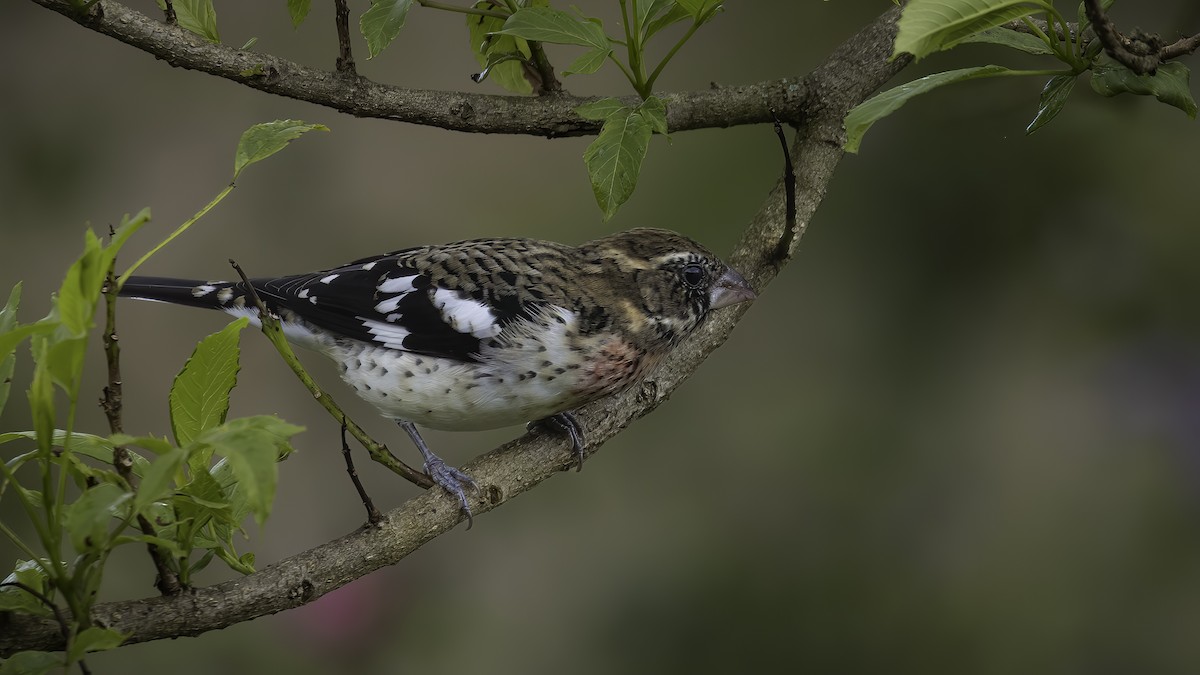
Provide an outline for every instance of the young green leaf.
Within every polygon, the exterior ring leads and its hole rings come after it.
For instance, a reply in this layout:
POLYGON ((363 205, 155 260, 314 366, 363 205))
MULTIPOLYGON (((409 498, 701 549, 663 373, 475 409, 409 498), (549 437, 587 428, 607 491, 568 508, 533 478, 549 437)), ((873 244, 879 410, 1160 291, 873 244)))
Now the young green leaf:
POLYGON ((1039 109, 1034 119, 1026 129, 1026 134, 1031 134, 1050 122, 1063 108, 1077 80, 1077 75, 1058 75, 1053 77, 1045 84, 1039 99, 1039 109))
POLYGON ((1158 100, 1181 110, 1194 119, 1197 114, 1197 105, 1191 94, 1189 82, 1190 70, 1181 62, 1171 62, 1160 65, 1154 75, 1138 75, 1104 55, 1092 69, 1091 86, 1099 94, 1110 97, 1125 93, 1154 96, 1158 100))
POLYGON ((1000 27, 995 27, 966 37, 959 41, 959 44, 974 43, 984 43, 1000 45, 1035 55, 1054 55, 1054 51, 1047 43, 1036 36, 1000 27))
POLYGON ((642 114, 646 121, 654 132, 666 136, 668 133, 668 126, 666 116, 666 103, 661 99, 654 96, 650 96, 641 103, 638 108, 638 112, 642 114))
POLYGON ((527 7, 517 11, 507 19, 498 34, 514 36, 529 40, 559 44, 566 44, 590 47, 595 50, 606 50, 611 48, 609 40, 599 24, 585 19, 579 19, 565 12, 548 7, 527 7))
POLYGON ((676 0, 676 4, 687 12, 696 22, 703 22, 709 20, 713 14, 721 9, 721 0, 676 0))
POLYGON ((905 6, 898 22, 898 32, 894 47, 894 56, 904 53, 910 53, 918 60, 931 53, 952 48, 968 37, 1011 20, 1049 9, 1049 3, 1044 0, 910 0, 905 6))
POLYGON ((607 118, 598 137, 586 150, 584 156, 596 199, 604 213, 604 219, 609 219, 624 202, 628 200, 634 190, 652 133, 652 128, 642 114, 628 108, 620 108, 607 118))
POLYGON ((373 0, 372 5, 360 18, 360 31, 366 39, 368 47, 368 59, 374 58, 395 38, 403 27, 409 10, 412 4, 412 0, 373 0))
POLYGON ((86 337, 91 328, 97 302, 108 270, 107 259, 103 252, 103 248, 99 240, 91 230, 87 230, 85 234, 84 253, 70 266, 55 298, 56 318, 61 321, 70 338, 86 337))
POLYGON ((573 61, 567 69, 563 71, 563 75, 582 74, 587 74, 595 72, 603 65, 605 61, 612 52, 612 49, 593 49, 585 52, 573 61))
POLYGON ((48 456, 52 447, 56 416, 53 384, 47 361, 48 343, 44 340, 36 340, 33 345, 35 367, 30 387, 27 393, 39 452, 48 456))
POLYGON ((75 636, 71 642, 68 654, 68 660, 73 663, 78 661, 87 653, 113 649, 121 645, 128 636, 117 631, 93 626, 85 629, 75 636))
MULTIPOLYGON (((216 22, 216 14, 212 4, 212 0, 174 0, 173 5, 179 26, 202 37, 207 40, 214 43, 220 42, 216 22)), ((155 0, 161 9, 165 9, 165 2, 161 0, 155 0)))
POLYGON ((644 28, 644 36, 643 41, 648 40, 654 35, 664 29, 678 22, 691 18, 691 14, 684 8, 673 2, 671 8, 665 13, 649 22, 644 28))
POLYGON ((59 669, 65 669, 67 665, 64 654, 38 651, 22 651, 14 654, 5 660, 0 666, 0 675, 43 675, 59 669))
MULTIPOLYGON (((10 390, 11 379, 15 366, 15 343, 11 348, 5 349, 0 346, 0 414, 4 410, 10 390)), ((19 282, 13 287, 6 305, 0 311, 0 336, 7 334, 17 326, 16 314, 19 304, 22 286, 19 282)))
POLYGON ((601 121, 608 119, 612 114, 626 107, 617 98, 608 97, 587 103, 575 108, 575 112, 583 118, 588 120, 601 121))
POLYGON ((180 448, 173 448, 161 454, 152 461, 137 489, 134 501, 135 510, 140 511, 153 503, 168 497, 174 490, 175 480, 186 460, 188 453, 180 448))
POLYGON ((297 28, 306 18, 310 10, 311 0, 287 0, 287 6, 292 23, 294 28, 297 28))
POLYGON ((852 109, 843 122, 848 136, 844 149, 849 152, 856 153, 866 132, 874 123, 896 111, 912 98, 948 84, 974 79, 1001 76, 1035 74, 1028 71, 1015 71, 998 65, 988 65, 938 73, 915 80, 881 93, 852 109))
MULTIPOLYGON (((477 61, 486 74, 485 77, 508 91, 520 94, 531 94, 534 86, 527 77, 524 61, 530 58, 531 52, 526 40, 508 35, 493 35, 502 28, 505 20, 498 17, 471 15, 466 15, 466 22, 471 49, 477 61)), ((474 4, 475 8, 488 9, 492 7, 490 0, 483 0, 474 4)), ((483 81, 484 76, 475 81, 483 81)))
POLYGON ((77 553, 100 550, 106 543, 109 535, 109 525, 114 518, 121 518, 121 506, 129 501, 132 495, 114 484, 103 483, 84 491, 82 495, 73 503, 66 507, 64 517, 64 526, 77 553))
POLYGON ((265 521, 270 512, 275 493, 278 472, 277 461, 292 451, 287 439, 304 429, 274 417, 266 415, 236 419, 201 433, 191 446, 210 445, 216 453, 225 457, 237 481, 239 490, 244 490, 247 501, 259 524, 265 521))
POLYGON ((243 133, 238 145, 235 155, 234 179, 236 180, 244 168, 268 157, 283 149, 289 143, 305 133, 316 130, 330 131, 325 125, 307 123, 297 120, 277 120, 272 122, 256 124, 243 133))
MULTIPOLYGON (((176 443, 181 446, 189 444, 200 432, 224 423, 229 407, 229 396, 237 381, 237 375, 240 369, 240 354, 239 341, 240 333, 250 322, 244 317, 231 323, 220 331, 204 338, 197 345, 191 356, 175 379, 169 394, 170 420, 176 443)), ((203 456, 200 462, 204 467, 208 466, 208 456, 203 456)))
MULTIPOLYGON (((16 586, 5 585, 0 587, 0 611, 14 610, 19 612, 41 616, 51 616, 53 611, 35 596, 16 586)), ((20 583, 36 591, 45 593, 47 589, 47 576, 42 564, 33 560, 24 561, 19 559, 13 571, 3 580, 4 584, 20 583)))

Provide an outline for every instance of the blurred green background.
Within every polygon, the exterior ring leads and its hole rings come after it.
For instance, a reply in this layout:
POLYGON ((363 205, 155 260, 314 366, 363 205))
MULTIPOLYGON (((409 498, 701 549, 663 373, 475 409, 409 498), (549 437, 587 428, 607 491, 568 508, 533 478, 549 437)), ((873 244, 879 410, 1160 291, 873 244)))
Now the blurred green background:
MULTIPOLYGON (((1034 113, 1041 81, 1009 80, 962 84, 913 102, 868 134, 861 155, 845 158, 793 264, 763 293, 730 339, 668 403, 605 446, 581 474, 565 474, 402 561, 303 608, 201 636, 127 647, 88 659, 98 674, 158 669, 179 673, 384 673, 837 672, 1058 673, 1195 672, 1200 658, 1200 353, 1197 127, 1179 111, 1142 98, 1100 99, 1081 81, 1063 115, 1032 138, 1022 132, 1034 113)), ((393 248, 472 237, 529 236, 575 243, 644 224, 678 229, 726 253, 778 177, 778 145, 768 125, 656 137, 636 194, 611 223, 601 222, 579 157, 589 141, 468 135, 349 116, 175 68, 27 2, 0 3, 0 91, 0 289, 25 281, 24 320, 41 317, 88 224, 99 230, 148 205, 155 223, 132 243, 126 263, 206 203, 228 181, 236 139, 251 124, 283 117, 326 123, 333 133, 311 135, 246 173, 230 199, 142 270, 159 275, 226 278, 230 256, 256 275, 304 272, 393 248)), ((248 332, 233 414, 273 413, 310 427, 284 466, 274 517, 245 544, 263 566, 357 528, 362 509, 344 473, 335 428, 257 334, 248 332)), ((697 36, 659 83, 665 91, 747 83, 804 73, 890 2, 738 2, 697 36)), ((122 306, 127 430, 167 433, 166 392, 197 339, 225 325, 219 314, 131 302, 122 306)), ((355 43, 360 73, 407 87, 496 91, 467 79, 476 70, 460 16, 415 7, 399 40, 374 61, 355 43)), ((222 39, 330 69, 336 55, 332 2, 315 2, 308 22, 294 32, 281 1, 217 3, 222 39)), ((1200 30, 1200 6, 1179 1, 1117 4, 1116 21, 1175 35, 1200 30)), ((149 596, 153 572, 142 550, 128 547, 110 565, 106 599, 149 596)), ((962 65, 1035 63, 989 47, 971 46, 911 66, 897 81, 962 65)), ((360 420, 412 462, 418 461, 397 429, 340 389, 326 363, 308 359, 360 420)), ((522 432, 428 435, 442 456, 459 463, 522 432)), ((417 490, 361 457, 358 470, 381 507, 395 507, 417 490)), ((96 344, 79 429, 101 432, 102 353, 96 344)), ((598 76, 565 79, 575 94, 626 93, 611 66, 598 76)), ((0 429, 28 429, 23 364, 0 429)), ((616 27, 616 2, 578 2, 616 27)), ((0 516, 31 538, 18 507, 5 499, 0 516)), ((561 70, 575 51, 551 48, 561 70)), ((17 551, 0 541, 0 561, 9 564, 17 551)), ((204 581, 229 578, 213 564, 204 581)))

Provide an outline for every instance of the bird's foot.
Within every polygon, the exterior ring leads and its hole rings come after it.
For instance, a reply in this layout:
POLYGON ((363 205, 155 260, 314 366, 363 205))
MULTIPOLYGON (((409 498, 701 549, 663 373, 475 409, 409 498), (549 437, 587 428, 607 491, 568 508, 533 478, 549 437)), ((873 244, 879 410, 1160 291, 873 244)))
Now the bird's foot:
POLYGON ((527 429, 532 430, 535 425, 551 429, 559 433, 565 434, 570 438, 572 445, 572 452, 576 461, 577 471, 581 471, 585 457, 584 446, 584 436, 582 428, 573 413, 568 410, 528 424, 527 429))
POLYGON ((466 494, 466 489, 478 490, 476 482, 466 473, 454 467, 448 465, 438 457, 432 456, 424 464, 424 471, 434 482, 458 501, 461 509, 467 520, 467 529, 470 529, 473 524, 472 514, 466 494))

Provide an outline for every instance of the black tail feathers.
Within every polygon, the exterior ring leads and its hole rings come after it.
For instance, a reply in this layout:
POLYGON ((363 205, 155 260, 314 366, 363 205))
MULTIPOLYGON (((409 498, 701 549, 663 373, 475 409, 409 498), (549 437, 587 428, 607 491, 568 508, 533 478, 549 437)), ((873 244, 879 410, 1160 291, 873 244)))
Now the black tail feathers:
POLYGON ((208 281, 157 277, 134 276, 129 278, 120 291, 120 296, 202 308, 222 310, 243 306, 245 293, 244 284, 240 282, 208 281))

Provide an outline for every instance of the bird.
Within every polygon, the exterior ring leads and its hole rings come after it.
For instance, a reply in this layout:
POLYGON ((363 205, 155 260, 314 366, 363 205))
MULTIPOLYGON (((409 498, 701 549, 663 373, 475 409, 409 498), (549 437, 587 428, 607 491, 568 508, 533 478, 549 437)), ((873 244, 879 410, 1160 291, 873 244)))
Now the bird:
MULTIPOLYGON (((576 466, 582 468, 585 435, 573 411, 582 405, 631 387, 716 310, 756 299, 756 292, 740 273, 691 238, 666 229, 637 227, 575 246, 525 238, 477 239, 402 249, 312 273, 248 280, 268 311, 279 319, 287 341, 327 356, 340 368, 341 377, 355 392, 405 431, 422 456, 425 474, 456 500, 470 527, 471 513, 466 491, 478 488, 472 478, 431 451, 416 426, 455 431, 484 430, 524 423, 545 425, 568 436, 576 466)), ((120 296, 223 311, 259 326, 258 310, 245 281, 211 281, 132 275, 119 289, 120 296)))

